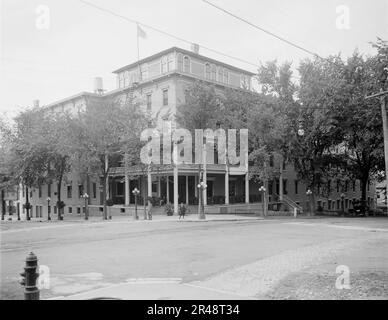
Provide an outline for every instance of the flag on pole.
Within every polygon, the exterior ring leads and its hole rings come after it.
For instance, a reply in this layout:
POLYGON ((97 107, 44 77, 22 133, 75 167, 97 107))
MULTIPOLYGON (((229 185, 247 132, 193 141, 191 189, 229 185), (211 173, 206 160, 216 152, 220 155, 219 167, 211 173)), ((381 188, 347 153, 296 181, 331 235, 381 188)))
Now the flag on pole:
POLYGON ((137 31, 138 39, 139 37, 144 39, 147 38, 147 35, 145 31, 138 25, 140 24, 137 24, 137 31))

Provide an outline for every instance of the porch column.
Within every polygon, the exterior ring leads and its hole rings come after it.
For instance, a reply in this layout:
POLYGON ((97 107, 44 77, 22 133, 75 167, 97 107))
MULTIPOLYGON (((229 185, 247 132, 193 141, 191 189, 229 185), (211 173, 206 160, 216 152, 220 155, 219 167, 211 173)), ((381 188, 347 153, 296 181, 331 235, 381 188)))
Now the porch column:
MULTIPOLYGON (((207 183, 207 155, 206 144, 204 144, 203 147, 203 153, 202 151, 203 157, 203 181, 206 185, 207 183)), ((204 188, 203 191, 203 202, 206 207, 207 204, 207 188, 204 188)))
MULTIPOLYGON (((110 197, 110 191, 109 176, 108 177, 107 175, 106 180, 104 183, 106 184, 106 199, 107 201, 110 197)), ((105 172, 109 171, 108 170, 109 162, 108 157, 109 156, 105 155, 105 172)))
POLYGON ((186 205, 189 205, 189 186, 188 181, 189 179, 187 178, 189 178, 186 174, 186 205))
POLYGON ((178 167, 176 164, 174 167, 174 201, 174 214, 177 215, 178 213, 178 167))
POLYGON ((280 170, 279 183, 279 198, 281 202, 283 199, 283 174, 282 170, 280 170))
POLYGON ((129 206, 130 202, 130 191, 129 180, 129 176, 127 175, 125 175, 125 189, 124 187, 125 193, 125 206, 129 206))
POLYGON ((247 172, 245 176, 245 203, 249 204, 249 173, 247 172))
POLYGON ((167 192, 166 196, 166 199, 167 203, 170 203, 169 192, 170 194, 169 189, 169 177, 167 174, 166 178, 166 182, 167 180, 166 185, 166 194, 167 192))
POLYGON ((198 198, 198 187, 197 189, 198 181, 198 176, 196 175, 194 176, 195 180, 194 183, 195 181, 195 197, 198 198))
POLYGON ((147 175, 148 183, 148 188, 147 195, 148 197, 152 197, 152 179, 151 170, 149 166, 147 175))
POLYGON ((225 176, 225 204, 228 205, 229 203, 229 172, 228 167, 226 167, 225 176))
POLYGON ((158 193, 157 194, 160 199, 161 196, 161 178, 159 174, 158 177, 158 193))

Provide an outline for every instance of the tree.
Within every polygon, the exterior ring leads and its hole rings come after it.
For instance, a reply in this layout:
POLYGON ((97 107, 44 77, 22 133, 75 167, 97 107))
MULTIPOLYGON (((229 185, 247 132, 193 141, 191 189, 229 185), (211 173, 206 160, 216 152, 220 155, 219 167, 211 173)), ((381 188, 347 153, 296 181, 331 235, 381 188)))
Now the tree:
POLYGON ((3 167, 7 173, 13 186, 22 183, 26 188, 26 200, 25 207, 27 211, 27 220, 31 219, 30 218, 29 189, 41 185, 47 175, 48 161, 47 162, 49 151, 45 138, 42 134, 41 122, 44 117, 43 109, 33 108, 22 112, 14 119, 13 123, 2 123, 1 128, 3 140, 5 140, 8 146, 7 151, 7 155, 3 157, 3 167))
POLYGON ((107 98, 100 100, 90 101, 85 110, 78 117, 73 119, 71 131, 72 131, 73 151, 72 163, 74 167, 80 168, 89 175, 96 175, 100 178, 103 186, 104 212, 103 218, 107 220, 107 188, 109 173, 114 161, 122 161, 124 154, 136 154, 139 150, 140 133, 147 127, 148 123, 147 117, 136 103, 128 96, 122 99, 116 98, 107 98))

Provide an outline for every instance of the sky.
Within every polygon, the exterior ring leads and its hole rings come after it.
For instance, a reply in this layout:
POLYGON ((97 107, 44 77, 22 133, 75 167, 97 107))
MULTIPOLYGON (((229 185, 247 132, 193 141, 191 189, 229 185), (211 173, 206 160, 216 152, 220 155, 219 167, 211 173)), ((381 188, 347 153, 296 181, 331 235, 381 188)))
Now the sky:
MULTIPOLYGON (((31 105, 33 100, 39 99, 42 106, 84 91, 93 91, 93 77, 103 77, 105 90, 113 90, 117 86, 113 71, 137 60, 136 24, 87 5, 79 0, 0 0, 0 114, 11 116, 31 105)), ((215 4, 259 26, 322 56, 341 53, 344 58, 350 55, 357 49, 364 54, 375 54, 370 43, 379 37, 388 40, 388 0, 217 0, 209 0, 215 4)), ((84 0, 129 18, 165 31, 178 37, 250 62, 254 65, 244 63, 201 48, 199 53, 256 73, 258 64, 271 60, 292 61, 295 70, 300 60, 311 56, 307 53, 282 42, 198 0, 84 0)), ((190 44, 177 40, 143 27, 147 35, 146 39, 140 39, 140 59, 173 46, 190 49, 190 44)))

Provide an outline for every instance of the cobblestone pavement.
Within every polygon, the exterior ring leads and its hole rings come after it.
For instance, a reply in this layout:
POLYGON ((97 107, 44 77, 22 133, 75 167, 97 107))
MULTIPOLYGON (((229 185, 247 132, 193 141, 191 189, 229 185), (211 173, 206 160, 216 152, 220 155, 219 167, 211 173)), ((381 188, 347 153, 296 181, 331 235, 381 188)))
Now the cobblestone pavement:
POLYGON ((259 299, 355 299, 372 298, 388 299, 388 233, 382 232, 371 237, 369 233, 363 234, 356 238, 330 241, 321 244, 299 248, 266 258, 253 263, 232 269, 195 283, 198 286, 220 290, 249 297, 255 297, 259 299), (338 265, 344 265, 350 269, 351 289, 337 289, 335 284, 339 275, 335 272, 338 265), (361 261, 369 258, 377 263, 369 265, 364 269, 360 269, 361 261))

